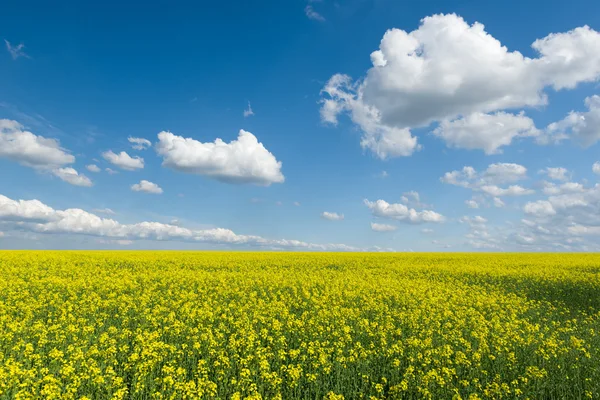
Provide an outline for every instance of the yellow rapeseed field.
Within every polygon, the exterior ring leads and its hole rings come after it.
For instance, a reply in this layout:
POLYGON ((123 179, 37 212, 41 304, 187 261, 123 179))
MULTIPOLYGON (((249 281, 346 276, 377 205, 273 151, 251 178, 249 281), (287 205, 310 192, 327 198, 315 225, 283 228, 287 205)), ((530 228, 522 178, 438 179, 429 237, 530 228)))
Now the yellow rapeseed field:
POLYGON ((561 399, 600 398, 600 255, 512 254, 381 254, 226 252, 43 252, 0 251, 0 399, 356 399, 459 399, 498 398, 561 399))

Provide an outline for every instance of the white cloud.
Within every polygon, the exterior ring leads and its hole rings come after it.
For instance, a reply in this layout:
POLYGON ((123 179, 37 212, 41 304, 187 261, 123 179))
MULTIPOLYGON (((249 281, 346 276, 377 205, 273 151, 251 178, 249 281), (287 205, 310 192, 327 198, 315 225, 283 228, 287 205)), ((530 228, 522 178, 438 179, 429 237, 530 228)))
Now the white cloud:
POLYGON ((50 221, 56 218, 56 212, 50 207, 37 200, 20 200, 16 201, 0 194, 0 219, 3 220, 30 221, 50 221))
POLYGON ((56 210, 37 200, 13 200, 0 194, 0 220, 8 224, 13 223, 18 224, 19 230, 38 233, 55 234, 73 234, 94 236, 102 238, 123 241, 122 244, 128 244, 127 241, 142 240, 170 240, 233 246, 248 246, 275 249, 289 249, 331 251, 355 251, 372 250, 381 251, 390 249, 372 248, 366 249, 340 244, 315 244, 296 240, 280 239, 268 239, 258 236, 237 234, 228 229, 220 228, 197 230, 156 222, 143 222, 132 224, 123 224, 113 219, 103 218, 80 209, 56 210))
POLYGON ((321 215, 322 218, 325 219, 333 221, 339 221, 344 220, 344 215, 333 212, 326 212, 328 211, 324 212, 321 215))
POLYGON ((500 208, 501 208, 505 206, 505 204, 500 198, 496 197, 493 198, 493 203, 495 207, 500 208))
POLYGON ((118 174, 118 171, 112 170, 112 169, 107 167, 106 169, 105 167, 105 171, 110 175, 118 174))
POLYGON ((418 211, 412 208, 409 208, 405 205, 399 203, 391 204, 383 200, 378 200, 374 202, 365 199, 364 203, 371 211, 374 216, 398 220, 411 223, 419 223, 432 222, 437 223, 442 222, 446 219, 440 214, 430 210, 426 210, 418 211))
POLYGON ((62 180, 73 185, 87 187, 92 186, 91 180, 84 175, 80 175, 75 169, 62 166, 75 163, 75 157, 62 148, 57 140, 36 135, 24 129, 22 125, 16 121, 5 119, 0 119, 0 156, 16 162, 22 165, 33 168, 40 172, 52 174, 58 177, 62 180))
MULTIPOLYGON (((487 169, 480 174, 473 168, 469 166, 465 166, 462 170, 456 170, 451 172, 447 172, 440 180, 445 183, 470 189, 474 191, 478 191, 493 197, 530 195, 536 192, 532 190, 524 188, 518 185, 511 185, 506 188, 502 188, 497 185, 516 182, 527 178, 527 169, 522 165, 511 163, 498 163, 489 165, 487 169)), ((495 202, 495 205, 500 203, 495 202)))
POLYGON ((392 225, 386 224, 375 223, 371 222, 371 228, 373 231, 382 232, 388 232, 397 230, 397 227, 392 225))
POLYGON ((151 141, 148 140, 143 138, 132 137, 128 137, 128 141, 132 144, 132 148, 136 150, 143 150, 150 147, 152 145, 151 141))
POLYGON ((91 172, 97 173, 101 171, 99 167, 98 166, 94 164, 89 164, 91 165, 87 165, 86 168, 88 170, 91 172))
POLYGON ((485 224, 489 221, 487 219, 481 216, 476 216, 472 217, 466 216, 464 216, 459 219, 459 222, 468 224, 472 227, 480 226, 485 224))
POLYGON ((377 157, 384 160, 388 158, 411 155, 421 147, 417 143, 417 138, 413 137, 409 129, 400 129, 387 126, 382 123, 380 113, 376 110, 365 105, 361 102, 356 100, 352 92, 356 90, 356 85, 353 84, 348 76, 338 74, 331 77, 321 92, 327 94, 329 98, 322 100, 322 106, 320 111, 322 122, 338 125, 337 115, 345 111, 349 112, 352 121, 360 127, 363 132, 360 146, 373 152, 377 157))
POLYGON ((530 202, 526 203, 523 209, 525 213, 538 217, 543 217, 557 214, 550 202, 545 200, 538 200, 540 201, 530 202))
POLYGON ((558 185, 550 182, 542 181, 543 189, 543 193, 549 195, 556 195, 568 193, 582 192, 586 189, 584 187, 581 183, 571 182, 566 182, 562 184, 558 185))
POLYGON ((572 111, 562 120, 548 125, 545 134, 538 139, 539 143, 546 144, 552 142, 557 142, 569 138, 577 142, 584 148, 588 147, 600 140, 600 96, 594 95, 585 99, 585 105, 589 111, 583 112, 572 111))
POLYGON ((600 162, 595 162, 592 167, 592 171, 596 174, 599 174, 600 176, 600 162))
POLYGON ((184 138, 168 132, 162 132, 158 134, 159 141, 156 146, 157 151, 163 158, 163 165, 179 171, 207 176, 223 182, 232 183, 250 183, 267 186, 273 183, 284 183, 284 177, 281 171, 281 162, 260 143, 252 133, 240 129, 238 139, 227 143, 218 138, 213 142, 202 143, 191 138, 184 138))
POLYGON ((419 193, 413 190, 414 191, 404 192, 400 199, 402 203, 410 207, 419 208, 424 208, 429 207, 428 205, 421 202, 421 198, 419 193))
POLYGON ((426 228, 425 228, 420 231, 425 234, 430 234, 434 233, 434 230, 426 228))
POLYGON ((395 152, 387 152, 385 156, 409 155, 418 148, 417 141, 410 133, 411 128, 428 126, 435 121, 441 122, 461 117, 470 122, 450 122, 445 125, 456 129, 437 131, 440 136, 447 139, 450 145, 471 148, 481 148, 489 153, 510 142, 514 136, 533 134, 533 126, 522 117, 498 114, 485 116, 481 114, 516 108, 545 105, 547 101, 546 88, 561 89, 573 89, 578 83, 596 81, 600 75, 600 34, 587 26, 577 28, 568 32, 551 34, 534 42, 531 47, 539 54, 537 58, 529 58, 516 51, 510 51, 496 39, 486 32, 483 25, 477 22, 471 25, 455 14, 431 16, 423 19, 419 28, 411 32, 395 29, 387 30, 378 49, 371 54, 372 66, 363 78, 354 83, 348 75, 335 74, 323 89, 321 116, 324 122, 337 123, 338 114, 347 113, 363 132, 363 140, 383 136, 387 136, 386 147, 395 148, 395 152), (465 129, 462 125, 471 126, 473 121, 490 121, 506 118, 516 130, 500 129, 493 135, 487 128, 479 131, 465 129), (396 135, 385 135, 392 132, 396 135))
POLYGON ((23 43, 21 43, 15 46, 11 44, 8 40, 4 39, 5 42, 7 50, 10 54, 14 61, 20 57, 28 58, 32 58, 30 56, 26 54, 24 50, 25 46, 23 43))
POLYGON ((478 209, 479 207, 479 203, 476 201, 472 199, 468 199, 470 200, 466 200, 465 203, 469 208, 474 209, 478 209))
POLYGON ((75 157, 59 146, 58 140, 36 135, 28 131, 17 121, 5 119, 0 119, 0 156, 11 160, 28 167, 47 170, 56 168, 67 164, 71 164, 75 162, 75 157))
POLYGON ((324 22, 326 20, 325 19, 322 15, 315 11, 312 5, 307 5, 305 8, 305 13, 308 18, 312 20, 315 20, 320 22, 324 22))
POLYGON ((545 174, 547 175, 549 179, 561 181, 567 181, 569 180, 568 171, 566 168, 560 167, 548 167, 540 171, 540 173, 545 174))
POLYGON ((301 206, 302 205, 298 202, 296 201, 292 203, 294 204, 293 205, 297 207, 301 206))
POLYGON ((250 102, 248 102, 248 108, 243 111, 243 116, 246 117, 253 116, 254 114, 254 113, 251 106, 250 102))
POLYGON ((131 188, 132 191, 149 193, 152 194, 161 194, 163 193, 163 189, 161 188, 156 184, 152 182, 145 180, 141 180, 140 182, 132 185, 131 188))
POLYGON ((86 187, 90 187, 93 185, 91 180, 87 176, 80 174, 73 168, 68 167, 66 168, 58 168, 53 170, 52 173, 59 178, 64 181, 72 185, 86 187))
POLYGON ((93 209, 92 211, 96 213, 98 213, 110 215, 114 215, 116 214, 112 209, 108 208, 105 208, 101 209, 93 209))
POLYGON ((529 195, 535 193, 535 191, 531 189, 526 189, 521 186, 517 185, 511 185, 506 188, 501 188, 495 185, 485 185, 480 187, 480 189, 482 192, 494 197, 511 196, 518 196, 529 195))
POLYGON ((498 112, 494 114, 474 113, 462 118, 451 120, 445 120, 441 121, 439 126, 433 131, 435 135, 444 139, 448 146, 453 147, 467 149, 482 149, 487 155, 501 153, 500 148, 511 144, 512 140, 516 137, 527 137, 536 136, 540 133, 535 127, 534 121, 527 117, 523 113, 517 114, 513 114, 502 112, 498 112))
POLYGON ((122 169, 131 171, 144 168, 144 159, 138 156, 132 157, 124 151, 121 151, 118 155, 111 150, 110 150, 102 153, 103 158, 112 164, 122 169))

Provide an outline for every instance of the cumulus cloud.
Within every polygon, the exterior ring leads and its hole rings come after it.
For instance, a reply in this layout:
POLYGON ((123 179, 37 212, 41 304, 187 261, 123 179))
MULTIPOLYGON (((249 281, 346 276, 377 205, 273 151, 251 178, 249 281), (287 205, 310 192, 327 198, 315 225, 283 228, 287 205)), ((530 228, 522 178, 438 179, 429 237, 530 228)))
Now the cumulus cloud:
POLYGON ((466 216, 464 216, 459 219, 459 222, 468 224, 469 225, 473 227, 474 226, 480 226, 485 224, 489 221, 487 219, 481 216, 476 216, 472 217, 466 216))
POLYGON ((161 188, 156 184, 152 182, 145 180, 141 180, 140 182, 132 185, 131 188, 132 191, 149 193, 152 194, 161 194, 163 193, 163 189, 161 188))
POLYGON ((333 221, 340 221, 344 219, 344 215, 333 212, 328 212, 326 211, 321 214, 321 218, 333 221))
MULTIPOLYGON (((517 51, 510 51, 486 31, 483 24, 476 22, 471 25, 455 14, 425 17, 418 28, 410 33, 400 29, 389 29, 383 37, 378 50, 371 53, 372 66, 361 79, 354 81, 347 75, 339 74, 332 76, 322 91, 321 117, 324 122, 337 123, 339 114, 348 114, 350 118, 363 132, 363 140, 385 138, 387 147, 397 151, 384 153, 387 157, 411 155, 418 148, 417 139, 411 136, 410 129, 429 126, 432 122, 441 122, 437 134, 451 146, 480 149, 492 154, 518 136, 536 135, 533 125, 524 115, 497 113, 502 110, 547 105, 546 88, 561 89, 572 89, 582 82, 595 82, 600 75, 600 34, 587 26, 580 27, 564 33, 553 33, 531 44, 538 56, 534 58, 525 57, 517 51), (477 125, 486 127, 480 130, 474 129, 477 125)), ((363 145, 376 153, 378 149, 363 145)))
POLYGON ((90 187, 93 185, 91 180, 83 174, 79 174, 75 169, 69 167, 65 168, 59 168, 52 171, 54 175, 58 177, 62 180, 73 185, 77 186, 90 187))
POLYGON ((132 148, 136 150, 143 150, 148 148, 152 145, 151 141, 148 140, 143 138, 132 137, 128 137, 128 141, 132 144, 132 148))
POLYGON ((532 215, 538 217, 543 217, 553 215, 557 214, 556 213, 551 202, 544 200, 538 200, 540 201, 530 202, 526 203, 524 207, 523 206, 523 211, 527 214, 532 215))
POLYGON ((16 200, 0 195, 0 220, 7 224, 13 223, 18 225, 19 230, 38 233, 55 234, 71 234, 95 236, 100 238, 125 241, 144 240, 170 240, 233 246, 246 246, 276 249, 290 249, 328 251, 360 251, 367 250, 386 251, 390 249, 372 248, 365 249, 341 244, 316 244, 296 240, 280 239, 268 239, 258 236, 237 234, 228 229, 219 228, 196 230, 173 225, 156 222, 143 222, 132 224, 123 224, 113 219, 100 217, 80 209, 56 210, 37 200, 16 200))
POLYGON ((91 164, 86 166, 86 169, 91 172, 97 173, 101 171, 99 167, 98 166, 94 164, 91 164))
POLYGON ((371 222, 371 228, 373 231, 382 232, 388 232, 397 230, 397 227, 393 225, 376 223, 371 222))
POLYGON ((480 190, 484 193, 494 197, 511 196, 520 196, 529 195, 535 193, 535 191, 531 189, 526 189, 521 186, 517 185, 511 185, 506 188, 501 188, 495 185, 485 185, 480 187, 480 190))
POLYGON ((366 106, 355 98, 354 92, 358 89, 351 81, 350 77, 338 74, 333 76, 322 90, 329 98, 322 100, 321 115, 322 122, 338 125, 338 114, 348 111, 352 121, 361 128, 363 134, 361 140, 361 146, 370 151, 379 158, 384 160, 388 158, 411 155, 420 148, 417 142, 417 138, 413 136, 408 128, 401 129, 385 125, 381 120, 381 115, 376 109, 366 106))
POLYGON ((75 157, 67 152, 65 149, 61 148, 58 140, 36 135, 28 131, 17 121, 5 119, 0 119, 0 156, 43 173, 53 174, 69 184, 87 187, 92 186, 91 180, 84 175, 80 174, 73 168, 64 166, 75 162, 75 157))
POLYGON ((65 149, 61 148, 58 140, 36 135, 28 131, 17 121, 5 119, 0 119, 0 156, 11 160, 17 162, 22 165, 39 169, 53 169, 67 164, 71 164, 75 162, 75 157, 67 152, 65 149))
POLYGON ((502 112, 498 112, 494 114, 474 113, 466 117, 453 120, 443 120, 433 132, 437 136, 442 138, 451 147, 467 149, 482 149, 487 155, 501 153, 500 148, 511 144, 514 138, 519 137, 525 137, 538 136, 539 132, 535 127, 533 120, 521 113, 517 114, 513 114, 502 112))
POLYGON ((468 207, 473 209, 477 209, 479 208, 479 204, 476 200, 472 199, 468 199, 470 200, 466 200, 465 203, 467 206, 468 207))
POLYGON ((600 162, 595 162, 592 167, 592 171, 596 174, 600 175, 600 162))
POLYGON ((253 116, 254 114, 254 113, 251 106, 250 102, 248 102, 248 108, 243 111, 243 116, 246 117, 253 116))
POLYGON ((559 185, 550 182, 542 181, 543 189, 543 193, 549 195, 556 195, 568 193, 583 192, 585 189, 583 184, 575 182, 566 182, 559 185))
POLYGON ((540 171, 540 173, 545 174, 547 175, 549 179, 560 181, 565 181, 569 180, 568 171, 566 168, 560 167, 548 167, 540 171))
POLYGON ((163 165, 179 171, 206 176, 227 183, 249 183, 266 186, 275 183, 284 183, 284 177, 281 171, 282 163, 260 143, 252 133, 240 129, 238 139, 227 143, 220 139, 205 143, 189 138, 184 138, 169 132, 159 132, 158 137, 159 141, 156 146, 157 153, 163 157, 163 165))
MULTIPOLYGON (((503 188, 498 185, 516 182, 527 178, 527 169, 522 165, 511 163, 496 163, 488 166, 486 170, 480 173, 476 171, 473 167, 466 166, 461 170, 457 170, 446 173, 439 179, 444 183, 466 188, 483 193, 492 197, 498 198, 504 196, 519 196, 533 194, 534 190, 524 188, 518 185, 513 185, 503 188)), ((499 201, 495 201, 495 205, 499 205, 499 201)))
POLYGON ((563 120, 548 125, 544 134, 538 138, 538 142, 545 144, 553 142, 555 143, 568 138, 573 140, 585 148, 590 146, 597 142, 600 138, 600 96, 596 95, 586 98, 584 103, 588 110, 584 112, 571 111, 563 120))
POLYGON ((110 175, 118 174, 118 171, 112 170, 112 169, 107 167, 106 169, 105 167, 105 171, 110 175))
POLYGON ((126 170, 131 171, 144 168, 144 162, 143 158, 136 156, 132 157, 124 151, 117 154, 110 150, 102 153, 103 158, 112 164, 122 169, 126 170))
POLYGON ((418 211, 413 208, 409 208, 404 204, 399 203, 391 204, 381 199, 374 202, 365 199, 364 203, 371 211, 374 216, 384 218, 393 219, 414 224, 430 222, 437 223, 443 222, 446 219, 440 214, 430 210, 426 210, 418 211))

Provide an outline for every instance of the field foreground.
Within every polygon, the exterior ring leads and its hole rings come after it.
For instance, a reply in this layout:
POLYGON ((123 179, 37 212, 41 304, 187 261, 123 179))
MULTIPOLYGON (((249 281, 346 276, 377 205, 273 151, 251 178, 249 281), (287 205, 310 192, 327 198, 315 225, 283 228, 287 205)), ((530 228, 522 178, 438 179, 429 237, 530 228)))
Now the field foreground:
POLYGON ((600 255, 494 254, 380 254, 189 252, 0 252, 0 398, 126 399, 177 398, 259 399, 452 398, 528 398, 533 399, 600 398, 600 255))

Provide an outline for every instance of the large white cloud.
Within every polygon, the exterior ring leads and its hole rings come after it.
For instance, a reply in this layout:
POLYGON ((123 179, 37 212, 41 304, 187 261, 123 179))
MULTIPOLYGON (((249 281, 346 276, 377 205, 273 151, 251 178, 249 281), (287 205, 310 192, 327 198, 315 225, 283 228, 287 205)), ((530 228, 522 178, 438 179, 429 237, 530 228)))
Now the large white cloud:
POLYGON ((371 211, 374 216, 382 218, 394 219, 397 220, 410 223, 423 223, 428 222, 439 223, 445 220, 444 216, 431 210, 424 210, 418 211, 403 204, 399 203, 391 204, 381 199, 374 202, 365 199, 364 203, 371 211))
POLYGON ((8 220, 27 221, 50 221, 56 218, 55 210, 48 206, 37 200, 13 200, 0 194, 0 219, 8 220))
POLYGON ((26 130, 21 124, 14 120, 0 119, 0 157, 7 158, 26 166, 41 169, 51 169, 75 162, 75 157, 59 146, 58 140, 36 135, 26 130))
POLYGON ((409 129, 426 126, 436 121, 445 123, 437 134, 448 141, 449 145, 471 148, 480 148, 494 153, 500 146, 508 144, 514 136, 532 133, 532 125, 514 115, 506 118, 516 130, 497 129, 499 137, 490 133, 499 114, 485 116, 481 114, 503 110, 544 105, 548 102, 544 88, 571 89, 579 83, 596 81, 600 75, 600 34, 585 25, 568 32, 551 34, 534 42, 531 47, 539 54, 536 58, 524 57, 519 51, 510 51, 496 39, 486 32, 483 25, 477 22, 471 25, 455 14, 431 16, 423 19, 419 28, 411 32, 395 29, 388 30, 383 37, 378 50, 371 54, 372 66, 364 78, 354 82, 347 75, 335 74, 324 87, 321 114, 323 121, 335 124, 340 113, 347 113, 364 133, 363 139, 387 137, 387 147, 396 147, 396 151, 386 156, 409 155, 418 148, 416 138, 411 136, 409 129), (474 125, 474 121, 492 122, 479 132, 463 128, 474 125), (445 122, 460 117, 465 118, 464 122, 445 122))
POLYGON ((341 244, 316 244, 296 240, 280 239, 268 239, 258 236, 237 234, 228 229, 219 228, 196 230, 174 225, 148 221, 132 224, 123 224, 111 218, 104 218, 80 209, 56 210, 37 200, 13 200, 0 194, 0 220, 4 225, 12 223, 17 224, 19 230, 51 234, 73 234, 88 235, 117 240, 169 240, 216 244, 232 246, 237 245, 265 248, 293 249, 327 251, 353 251, 372 250, 377 251, 390 249, 370 248, 365 249, 341 244))
POLYGON ((112 164, 122 169, 131 171, 144 168, 144 159, 138 156, 132 157, 127 153, 124 150, 117 154, 110 150, 102 153, 103 158, 112 164))
POLYGON ((163 157, 163 165, 176 170, 205 176, 229 183, 250 183, 267 186, 273 183, 284 183, 284 177, 281 171, 282 163, 260 143, 252 133, 240 129, 238 139, 227 143, 220 139, 205 143, 196 140, 175 135, 170 132, 159 132, 156 147, 157 153, 163 157))

